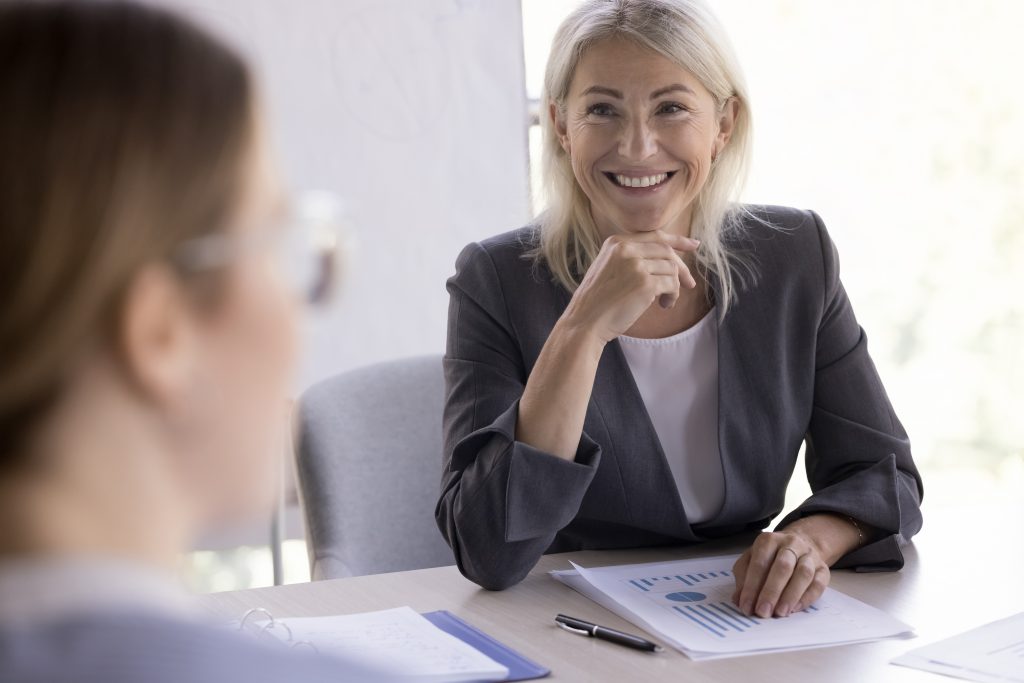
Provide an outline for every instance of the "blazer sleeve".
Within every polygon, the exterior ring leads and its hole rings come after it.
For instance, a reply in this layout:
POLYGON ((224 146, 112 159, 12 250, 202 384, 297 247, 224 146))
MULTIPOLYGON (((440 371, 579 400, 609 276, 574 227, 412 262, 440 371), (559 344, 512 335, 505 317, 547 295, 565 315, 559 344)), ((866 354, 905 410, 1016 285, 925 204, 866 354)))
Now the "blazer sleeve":
POLYGON ((584 433, 573 462, 536 449, 515 439, 519 400, 525 388, 527 372, 507 311, 502 285, 490 254, 479 243, 467 245, 456 262, 456 273, 446 285, 450 295, 447 347, 443 363, 446 386, 444 414, 444 458, 440 498, 434 512, 439 529, 451 547, 461 573, 486 589, 501 590, 521 581, 553 541, 556 533, 574 519, 599 464, 601 447, 584 433))
POLYGON ((780 528, 803 516, 825 512, 844 514, 880 530, 882 536, 846 555, 836 563, 835 568, 854 568, 860 571, 900 570, 904 562, 901 548, 921 527, 922 481, 911 455, 909 439, 894 411, 868 350, 865 332, 859 325, 840 279, 838 254, 819 216, 812 213, 821 248, 825 287, 823 312, 817 333, 813 407, 806 440, 806 470, 813 495, 779 523, 780 528))

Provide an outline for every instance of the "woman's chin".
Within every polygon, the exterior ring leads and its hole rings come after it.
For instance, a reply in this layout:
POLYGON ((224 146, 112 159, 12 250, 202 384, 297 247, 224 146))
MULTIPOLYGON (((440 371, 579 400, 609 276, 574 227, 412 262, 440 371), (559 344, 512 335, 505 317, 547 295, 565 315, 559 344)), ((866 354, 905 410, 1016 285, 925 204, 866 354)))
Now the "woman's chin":
POLYGON ((620 232, 640 234, 654 231, 665 228, 668 222, 663 211, 618 211, 610 214, 611 222, 620 232))
POLYGON ((619 223, 619 227, 622 232, 630 234, 640 234, 653 232, 663 228, 661 222, 647 222, 631 221, 619 223))

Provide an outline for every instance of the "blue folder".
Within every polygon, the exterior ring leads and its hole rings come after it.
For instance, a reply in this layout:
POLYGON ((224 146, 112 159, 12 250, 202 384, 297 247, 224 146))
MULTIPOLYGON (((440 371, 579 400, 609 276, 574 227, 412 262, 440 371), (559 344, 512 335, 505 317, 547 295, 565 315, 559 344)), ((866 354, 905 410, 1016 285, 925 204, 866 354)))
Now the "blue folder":
POLYGON ((434 611, 421 615, 440 629, 458 638, 508 668, 509 674, 505 681, 520 681, 545 677, 550 674, 550 669, 541 666, 447 611, 434 611))

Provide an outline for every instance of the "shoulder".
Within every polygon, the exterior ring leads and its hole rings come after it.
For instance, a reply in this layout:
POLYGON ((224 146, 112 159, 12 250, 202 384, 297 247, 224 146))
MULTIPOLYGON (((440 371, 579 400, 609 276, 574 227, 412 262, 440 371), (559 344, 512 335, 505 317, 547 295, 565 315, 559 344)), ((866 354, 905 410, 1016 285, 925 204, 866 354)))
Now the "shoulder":
POLYGON ((539 246, 539 225, 528 225, 523 227, 486 238, 480 241, 470 243, 462 251, 457 261, 457 265, 468 265, 482 260, 491 262, 495 267, 507 267, 527 260, 528 255, 539 246))
POLYGON ((774 205, 741 205, 731 226, 727 227, 723 237, 741 279, 737 303, 749 309, 780 306, 790 309, 820 310, 841 287, 838 253, 821 217, 815 211, 774 205))
POLYGON ((469 244, 463 248, 456 261, 456 273, 449 281, 449 285, 465 290, 498 286, 514 291, 519 288, 549 284, 552 279, 546 268, 532 256, 539 245, 540 229, 538 225, 528 225, 521 228, 503 233, 469 244))
POLYGON ((771 205, 741 205, 737 216, 738 220, 725 238, 736 256, 748 260, 758 278, 782 277, 786 279, 813 280, 824 286, 826 282, 838 277, 838 254, 822 218, 813 210, 771 205))
POLYGON ((769 251, 775 248, 792 250, 815 249, 820 250, 824 240, 829 238, 821 217, 812 210, 773 205, 741 205, 738 209, 737 216, 738 220, 728 237, 739 244, 758 251, 769 251))

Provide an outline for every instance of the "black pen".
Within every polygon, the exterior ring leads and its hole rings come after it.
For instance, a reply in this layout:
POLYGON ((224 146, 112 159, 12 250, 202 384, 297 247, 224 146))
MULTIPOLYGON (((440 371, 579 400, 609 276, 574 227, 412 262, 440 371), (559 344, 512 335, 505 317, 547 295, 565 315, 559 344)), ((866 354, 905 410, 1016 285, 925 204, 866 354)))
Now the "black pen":
POLYGON ((659 652, 664 649, 657 644, 637 636, 594 624, 589 622, 562 614, 558 614, 555 619, 559 627, 571 632, 597 638, 635 649, 653 652, 659 652))

